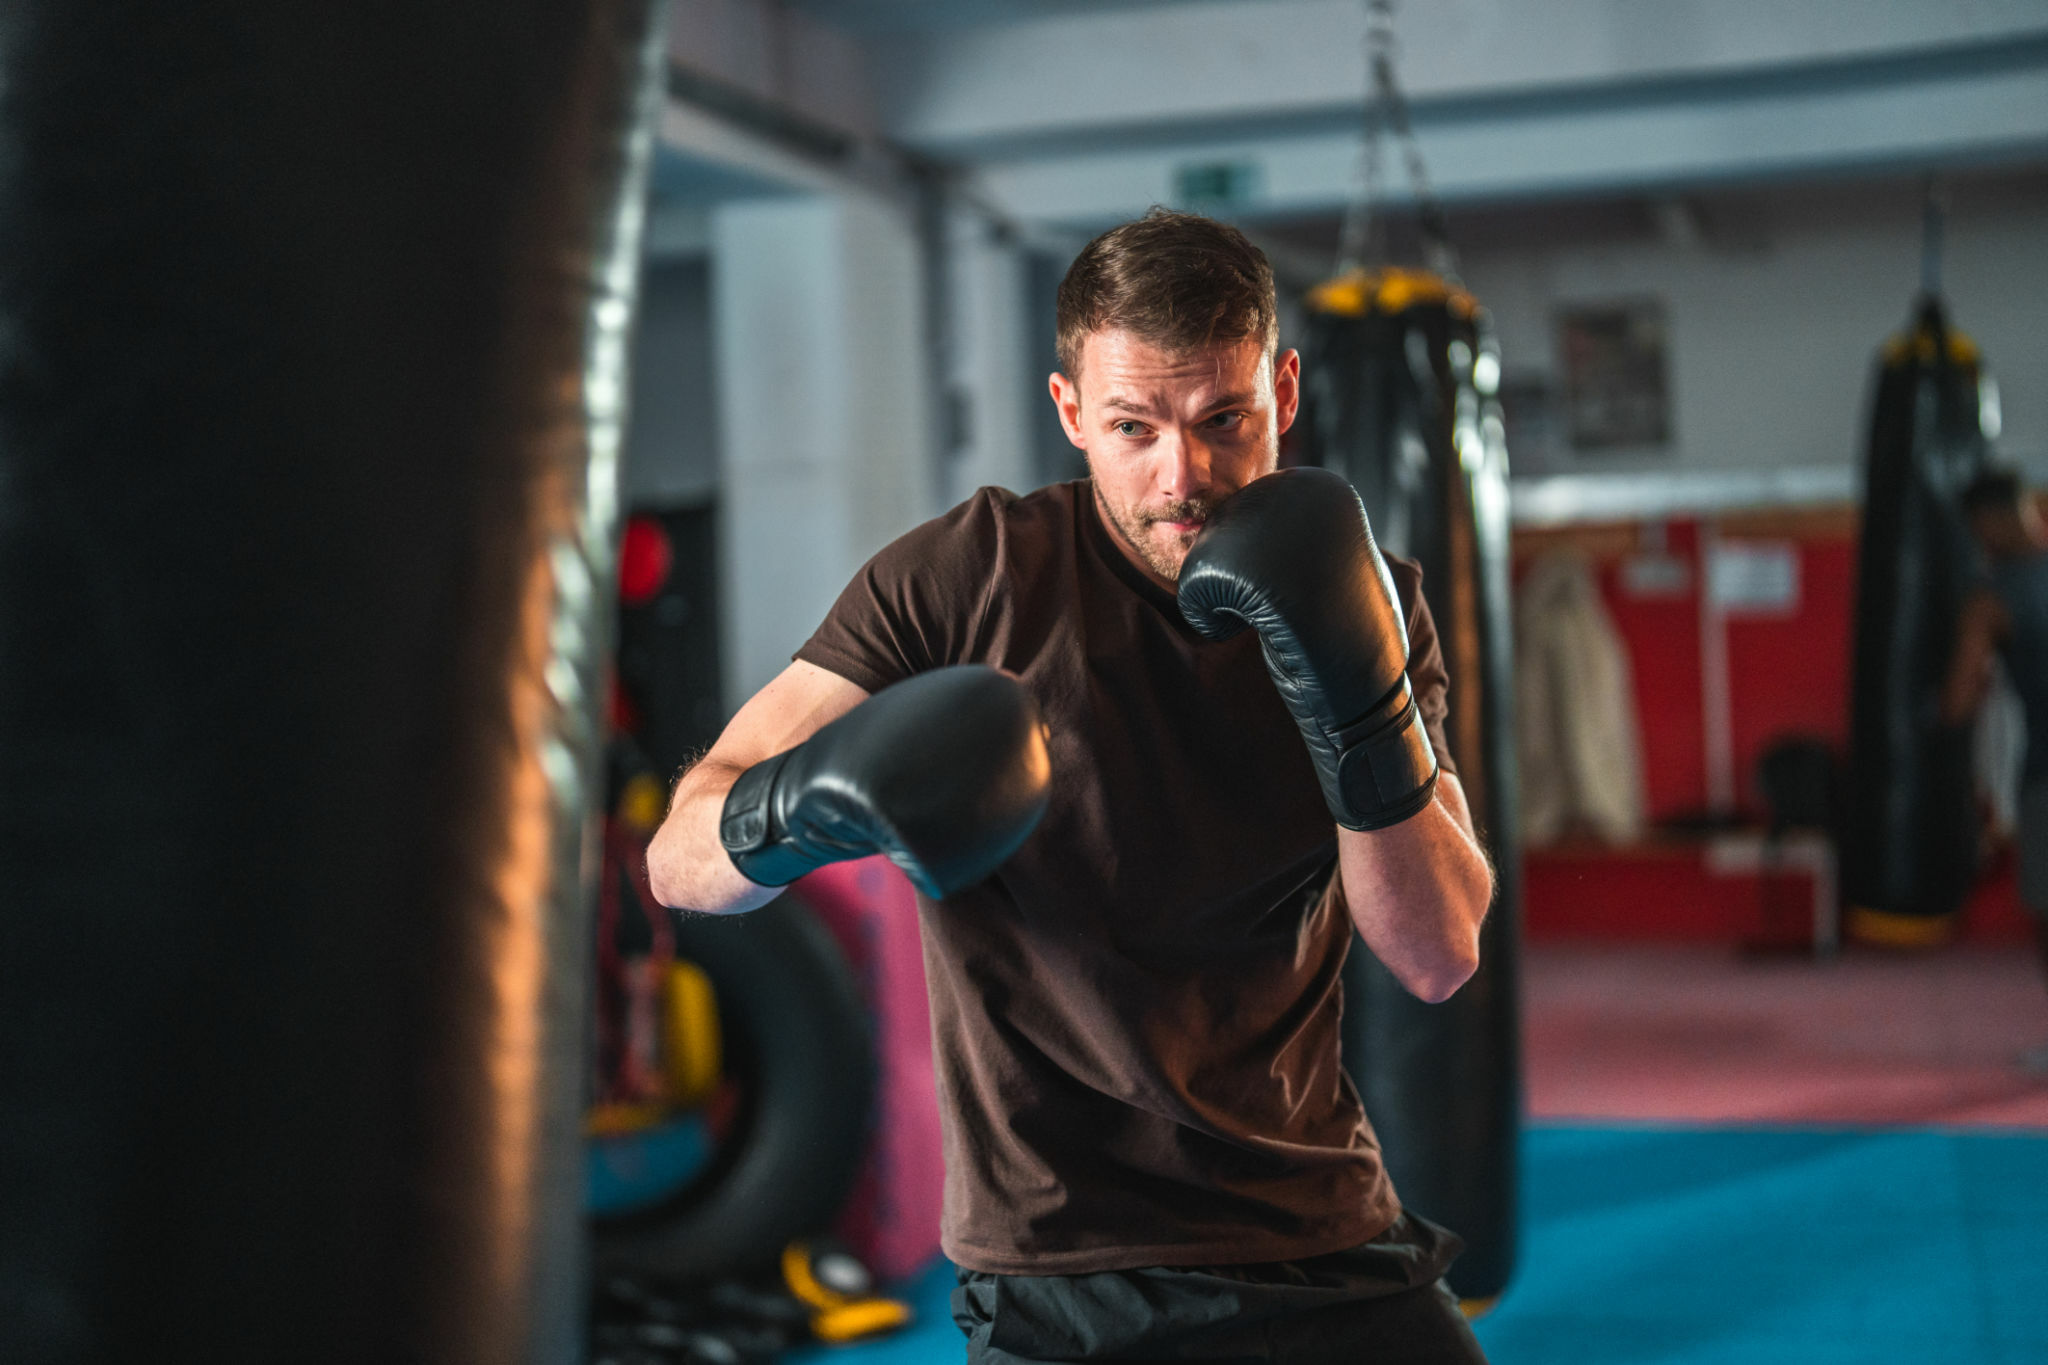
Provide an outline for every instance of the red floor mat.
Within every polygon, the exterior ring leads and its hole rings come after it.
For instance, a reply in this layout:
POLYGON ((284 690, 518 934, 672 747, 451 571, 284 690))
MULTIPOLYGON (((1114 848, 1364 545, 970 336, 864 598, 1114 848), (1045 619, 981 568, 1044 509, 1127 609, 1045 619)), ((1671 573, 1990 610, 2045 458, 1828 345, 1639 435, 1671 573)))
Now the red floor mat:
POLYGON ((1833 963, 1744 958, 1730 949, 1685 945, 1537 944, 1526 947, 1528 1095, 1533 1118, 1738 1123, 1977 1125, 2048 1128, 2048 1077, 2021 1068, 2019 1054, 2048 1042, 2048 991, 2028 949, 1970 944, 1919 956, 1852 950, 1833 963))

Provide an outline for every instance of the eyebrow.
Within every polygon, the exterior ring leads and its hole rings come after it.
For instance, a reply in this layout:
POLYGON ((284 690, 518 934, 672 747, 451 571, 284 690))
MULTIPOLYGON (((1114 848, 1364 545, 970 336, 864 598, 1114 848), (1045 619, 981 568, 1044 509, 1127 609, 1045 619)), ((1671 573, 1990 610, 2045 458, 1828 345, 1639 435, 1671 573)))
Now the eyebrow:
MULTIPOLYGON (((1201 410, 1205 416, 1226 409, 1251 406, 1255 400, 1255 395, 1250 393, 1232 393, 1219 396, 1201 410)), ((1104 410, 1114 410, 1147 417, 1153 415, 1154 409, 1118 395, 1111 395, 1102 405, 1104 410)))

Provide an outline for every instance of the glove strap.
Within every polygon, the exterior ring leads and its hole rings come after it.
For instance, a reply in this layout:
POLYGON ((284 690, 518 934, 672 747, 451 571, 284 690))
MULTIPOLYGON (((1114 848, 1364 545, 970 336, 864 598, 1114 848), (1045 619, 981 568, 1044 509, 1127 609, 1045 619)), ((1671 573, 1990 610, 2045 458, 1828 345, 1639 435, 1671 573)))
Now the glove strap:
POLYGON ((772 814, 775 782, 789 756, 789 750, 745 770, 731 787, 721 812, 719 840, 739 872, 760 886, 784 886, 823 865, 823 860, 807 856, 776 827, 772 814))
POLYGON ((1339 824, 1354 830, 1375 830, 1399 823, 1419 813, 1432 800, 1440 766, 1405 678, 1400 689, 1403 704, 1391 719, 1381 720, 1377 714, 1332 736, 1339 750, 1332 790, 1325 790, 1339 824))

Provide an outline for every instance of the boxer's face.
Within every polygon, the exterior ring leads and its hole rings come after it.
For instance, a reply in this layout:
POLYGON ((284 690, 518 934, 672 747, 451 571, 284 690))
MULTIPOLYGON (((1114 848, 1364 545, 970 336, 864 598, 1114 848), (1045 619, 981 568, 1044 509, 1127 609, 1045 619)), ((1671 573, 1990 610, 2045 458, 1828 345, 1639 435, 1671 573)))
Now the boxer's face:
POLYGON ((1088 334, 1083 344, 1079 376, 1051 375, 1050 388, 1068 438, 1086 453, 1101 515, 1132 562, 1170 588, 1202 523, 1225 497, 1277 467, 1279 435, 1293 422, 1299 397, 1299 357, 1290 349, 1275 359, 1256 338, 1184 352, 1165 351, 1123 329, 1088 334))

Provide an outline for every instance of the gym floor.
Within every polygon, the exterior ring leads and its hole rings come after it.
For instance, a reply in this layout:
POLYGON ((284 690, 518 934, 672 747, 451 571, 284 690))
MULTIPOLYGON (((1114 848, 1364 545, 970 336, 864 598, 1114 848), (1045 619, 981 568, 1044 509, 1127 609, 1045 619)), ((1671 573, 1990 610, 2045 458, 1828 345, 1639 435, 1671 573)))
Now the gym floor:
MULTIPOLYGON (((2020 1055, 2048 1043, 2048 994, 2025 947, 1968 945, 1921 957, 1852 950, 1834 962, 1745 957, 1721 948, 1537 944, 1526 950, 1528 1087, 1531 1122, 1524 1149, 1524 1238, 1515 1282, 1477 1329, 1496 1365, 1764 1365, 1909 1360, 1930 1365, 2014 1365, 2048 1359, 2048 1078, 2020 1066, 2020 1055)), ((919 1309, 918 1325, 888 1341, 798 1355, 798 1365, 927 1365, 961 1358, 961 1341, 946 1312, 952 1269, 941 1262, 903 1289, 919 1309)))

